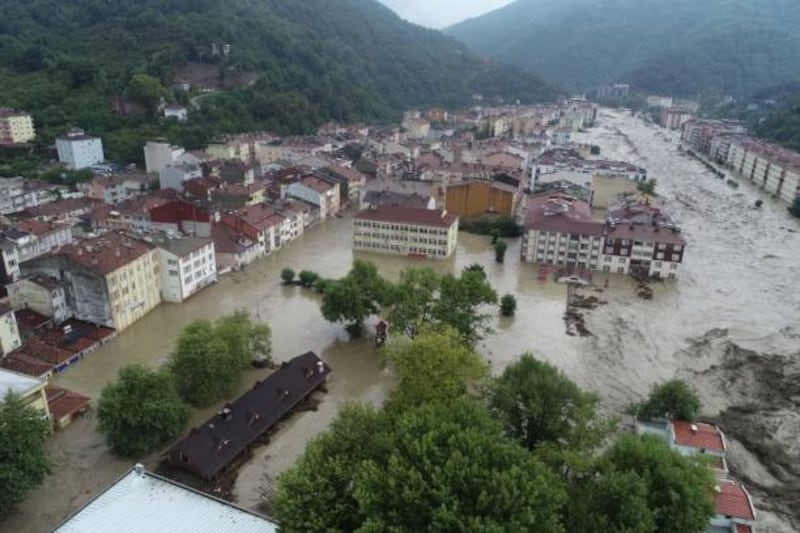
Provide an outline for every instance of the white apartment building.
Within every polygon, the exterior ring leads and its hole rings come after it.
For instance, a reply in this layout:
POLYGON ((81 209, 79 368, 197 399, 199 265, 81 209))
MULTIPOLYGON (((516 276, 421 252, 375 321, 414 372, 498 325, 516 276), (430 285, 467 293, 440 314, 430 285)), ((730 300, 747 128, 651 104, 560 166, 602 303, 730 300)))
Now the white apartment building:
POLYGON ((62 225, 34 220, 21 221, 14 227, 6 228, 0 232, 0 253, 2 257, 1 272, 3 280, 7 283, 14 282, 20 278, 20 264, 53 251, 72 242, 72 231, 70 225, 62 225))
POLYGON ((35 139, 35 129, 31 115, 23 111, 6 108, 0 108, 0 145, 5 145, 24 144, 30 142, 35 139))
POLYGON ((338 183, 331 183, 316 176, 311 175, 289 185, 285 191, 285 195, 302 200, 319 208, 319 219, 323 220, 338 213, 340 206, 340 187, 338 183))
POLYGON ((768 144, 751 138, 737 138, 731 142, 726 163, 745 178, 761 188, 788 203, 792 203, 800 192, 800 154, 777 146, 768 144))
POLYGON ((144 147, 144 152, 146 171, 149 175, 159 173, 166 168, 175 164, 178 160, 185 152, 184 148, 162 141, 148 141, 144 147))
POLYGON ((210 239, 198 238, 165 238, 155 239, 154 244, 158 247, 160 268, 162 297, 164 301, 180 303, 207 286, 217 281, 217 271, 214 242, 210 239))
POLYGON ((359 251, 440 259, 449 258, 456 249, 458 236, 459 216, 442 211, 410 207, 381 206, 363 211, 354 217, 353 249, 359 251))
POLYGON ((5 304, 0 304, 0 349, 2 355, 6 355, 21 346, 21 340, 14 311, 11 307, 5 304))
POLYGON ((56 138, 56 145, 59 161, 71 169, 79 170, 103 163, 105 160, 103 149, 102 140, 98 137, 86 135, 83 130, 77 129, 73 129, 64 136, 56 138))

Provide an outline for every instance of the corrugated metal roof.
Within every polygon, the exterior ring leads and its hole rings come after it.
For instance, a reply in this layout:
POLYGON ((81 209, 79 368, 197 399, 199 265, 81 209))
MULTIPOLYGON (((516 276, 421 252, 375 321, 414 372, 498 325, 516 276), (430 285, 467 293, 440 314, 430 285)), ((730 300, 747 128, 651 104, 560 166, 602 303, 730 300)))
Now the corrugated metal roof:
POLYGON ((33 389, 38 387, 42 384, 42 380, 7 370, 0 369, 0 402, 8 392, 23 396, 33 389))
POLYGON ((55 529, 53 533, 243 533, 277 533, 277 525, 258 515, 218 499, 211 497, 145 471, 137 472, 135 467, 55 529))

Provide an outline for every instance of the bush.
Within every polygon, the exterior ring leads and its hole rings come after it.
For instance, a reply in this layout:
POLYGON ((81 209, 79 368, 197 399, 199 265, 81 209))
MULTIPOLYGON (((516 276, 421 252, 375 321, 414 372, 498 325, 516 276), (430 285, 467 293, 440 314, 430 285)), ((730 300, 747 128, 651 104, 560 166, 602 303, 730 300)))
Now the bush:
POLYGON ((499 240, 495 245, 495 256, 496 262, 500 263, 504 263, 504 257, 507 250, 508 246, 505 241, 499 240))
POLYGON ((590 149, 590 153, 593 155, 600 155, 601 151, 601 147, 596 145, 592 145, 590 149))
POLYGON ((678 419, 686 421, 695 421, 699 415, 701 407, 701 402, 697 394, 685 381, 675 379, 654 386, 646 401, 634 408, 635 414, 641 418, 650 419, 657 418, 678 419))
POLYGON ((299 274, 299 279, 301 286, 306 288, 310 288, 321 278, 318 274, 312 271, 308 270, 302 270, 299 274))
POLYGON ((507 216, 501 216, 494 219, 484 218, 462 221, 460 224, 460 230, 470 233, 491 236, 494 229, 498 231, 500 237, 513 238, 520 237, 523 232, 523 228, 516 224, 514 218, 507 216))
POLYGON ((506 317, 514 316, 517 308, 517 301, 515 297, 511 294, 506 294, 501 298, 500 302, 501 314, 506 317))
POLYGON ((281 278, 284 284, 290 284, 294 283, 295 276, 295 272, 292 268, 286 267, 281 272, 281 278))

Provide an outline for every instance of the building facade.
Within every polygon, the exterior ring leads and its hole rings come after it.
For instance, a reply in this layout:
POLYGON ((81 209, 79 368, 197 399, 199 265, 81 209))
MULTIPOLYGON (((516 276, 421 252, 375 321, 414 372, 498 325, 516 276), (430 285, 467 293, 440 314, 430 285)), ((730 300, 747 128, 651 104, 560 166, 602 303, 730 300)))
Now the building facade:
POLYGON ((78 129, 69 131, 65 136, 56 138, 56 145, 59 161, 68 168, 75 170, 79 170, 103 163, 105 160, 103 149, 102 140, 98 137, 86 135, 83 130, 78 129))
POLYGON ((162 297, 164 301, 178 303, 182 302, 209 285, 217 282, 217 270, 214 243, 211 239, 197 238, 160 238, 155 241, 159 253, 162 297))
POLYGON ((0 145, 10 145, 25 144, 34 140, 36 135, 32 117, 27 112, 6 108, 0 108, 0 145))
POLYGON ((52 317, 55 324, 60 324, 70 318, 69 308, 67 304, 65 288, 58 280, 37 274, 18 281, 7 286, 10 304, 16 309, 29 309, 48 317, 52 317))
POLYGON ((442 259, 450 257, 456 249, 458 234, 459 216, 444 211, 415 208, 383 206, 364 211, 354 217, 353 250, 378 253, 442 259))
POLYGON ((6 355, 21 346, 21 339, 15 316, 14 311, 11 307, 5 304, 0 304, 0 348, 2 355, 6 355))

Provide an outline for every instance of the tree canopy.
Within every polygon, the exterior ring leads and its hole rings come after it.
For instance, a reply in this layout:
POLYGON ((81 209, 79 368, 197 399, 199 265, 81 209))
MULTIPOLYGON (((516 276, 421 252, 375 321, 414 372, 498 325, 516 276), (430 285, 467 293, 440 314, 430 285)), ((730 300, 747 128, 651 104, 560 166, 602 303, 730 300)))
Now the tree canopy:
POLYGON ((325 289, 321 306, 321 311, 325 319, 332 322, 343 322, 351 335, 358 336, 363 328, 363 323, 366 318, 379 312, 382 304, 386 303, 389 295, 389 285, 379 274, 375 265, 368 262, 357 260, 348 274, 342 279, 330 282, 325 289))
POLYGON ((426 327, 414 340, 395 339, 389 347, 388 358, 390 365, 400 379, 398 387, 392 393, 390 403, 394 406, 411 406, 437 401, 451 400, 464 396, 471 385, 488 375, 488 367, 479 354, 466 344, 458 332, 450 328, 435 329, 426 327))
POLYGON ((188 419, 188 410, 181 398, 171 374, 163 370, 154 371, 133 364, 120 370, 117 381, 104 387, 98 405, 98 430, 104 434, 115 452, 123 456, 140 456, 150 452, 179 435, 188 419))
POLYGON ((0 520, 8 516, 17 504, 22 501, 29 492, 41 484, 50 469, 50 462, 45 451, 45 443, 51 428, 49 420, 43 417, 43 413, 35 408, 25 405, 19 396, 8 392, 0 404, 0 488, 0 520))
POLYGON ((697 394, 684 380, 675 379, 663 383, 654 385, 647 399, 642 403, 635 407, 635 413, 638 417, 646 419, 656 419, 661 418, 694 421, 700 415, 701 402, 697 394))

